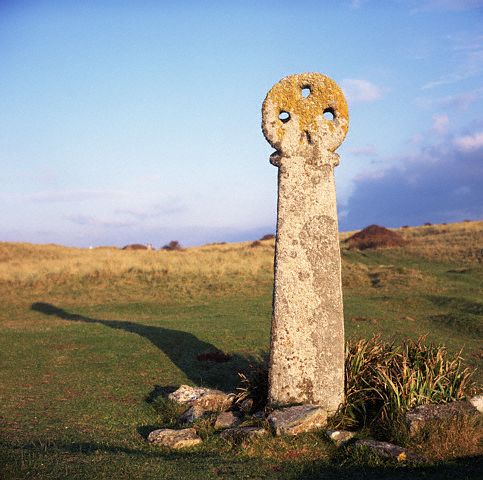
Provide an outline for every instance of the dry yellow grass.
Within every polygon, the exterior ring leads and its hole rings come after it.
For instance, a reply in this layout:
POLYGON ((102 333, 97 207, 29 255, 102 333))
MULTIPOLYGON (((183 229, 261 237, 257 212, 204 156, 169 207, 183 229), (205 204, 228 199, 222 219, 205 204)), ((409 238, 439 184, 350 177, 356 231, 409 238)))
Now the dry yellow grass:
MULTIPOLYGON (((446 224, 439 224, 402 228, 394 228, 390 229, 401 234, 408 242, 404 250, 414 255, 431 260, 447 262, 483 263, 483 221, 469 221, 446 224)), ((342 232, 340 236, 342 244, 342 248, 344 248, 344 241, 357 231, 351 231, 349 232, 342 232)))
POLYGON ((23 289, 27 288, 30 294, 49 292, 71 288, 74 295, 76 285, 96 287, 96 298, 103 301, 107 300, 102 290, 111 290, 129 285, 129 295, 136 296, 140 289, 152 286, 152 296, 168 298, 175 292, 178 296, 197 295, 204 292, 215 295, 254 285, 264 279, 270 281, 272 276, 273 254, 273 240, 269 240, 256 247, 251 247, 251 242, 196 247, 181 251, 120 250, 115 248, 101 248, 93 249, 71 248, 54 245, 36 245, 25 243, 0 243, 0 289, 18 298, 23 296, 23 289))
MULTIPOLYGON (((224 244, 214 244, 191 248, 181 251, 128 251, 110 247, 90 249, 71 248, 54 245, 37 245, 25 243, 0 243, 0 288, 18 297, 22 297, 22 289, 27 288, 30 293, 52 292, 56 289, 66 291, 66 287, 73 288, 78 284, 96 286, 98 296, 105 290, 130 285, 133 297, 142 288, 152 287, 153 295, 170 297, 173 293, 190 296, 202 294, 219 295, 254 287, 261 284, 269 285, 272 280, 274 239, 260 242, 254 247, 251 242, 224 244)), ((483 259, 483 222, 476 221, 442 225, 404 228, 398 230, 408 241, 408 245, 399 250, 430 260, 456 262, 462 266, 481 263, 483 259)), ((414 287, 418 282, 427 281, 418 270, 395 268, 390 265, 368 266, 362 263, 355 263, 343 258, 343 274, 345 287, 361 287, 373 285, 376 278, 383 287, 387 278, 401 287, 414 287)), ((352 232, 341 233, 342 247, 345 251, 343 242, 352 232)))
POLYGON ((398 230, 408 241, 408 246, 404 248, 412 254, 415 254, 431 260, 464 262, 465 264, 472 263, 483 263, 483 221, 473 221, 471 222, 463 222, 444 225, 436 225, 416 227, 412 227, 398 230))
POLYGON ((251 248, 250 243, 215 245, 191 248, 185 251, 156 251, 142 250, 128 251, 111 248, 88 249, 63 247, 54 245, 36 245, 24 243, 0 243, 0 281, 20 283, 42 280, 46 275, 63 276, 119 276, 137 272, 167 274, 173 273, 205 276, 209 278, 225 275, 257 275, 261 270, 266 269, 267 262, 272 258, 273 253, 272 246, 274 241, 266 241, 259 247, 251 248))

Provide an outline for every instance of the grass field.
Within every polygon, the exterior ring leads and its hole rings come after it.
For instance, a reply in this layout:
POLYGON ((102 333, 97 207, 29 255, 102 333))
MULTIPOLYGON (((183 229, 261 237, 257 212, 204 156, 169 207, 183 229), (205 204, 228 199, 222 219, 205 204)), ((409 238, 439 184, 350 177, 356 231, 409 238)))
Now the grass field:
MULTIPOLYGON (((404 467, 364 455, 341 456, 319 433, 307 434, 294 439, 273 439, 246 449, 234 449, 208 433, 202 446, 174 453, 147 444, 144 435, 162 423, 156 400, 162 392, 184 383, 229 389, 236 387, 239 371, 268 351, 273 269, 273 239, 254 246, 250 243, 211 245, 179 251, 123 251, 113 248, 77 249, 51 245, 0 243, 0 291, 2 302, 0 314, 0 479, 194 478, 283 478, 290 479, 331 478, 475 478, 482 467, 481 458, 463 458, 404 467), (201 362, 196 359, 197 354, 218 349, 232 356, 226 363, 201 362)), ((480 368, 475 377, 481 385, 482 341, 483 221, 456 224, 399 229, 409 243, 403 248, 357 251, 347 250, 342 243, 346 337, 368 337, 375 333, 391 340, 428 334, 428 340, 445 344, 452 353, 462 348, 467 365, 480 368)))

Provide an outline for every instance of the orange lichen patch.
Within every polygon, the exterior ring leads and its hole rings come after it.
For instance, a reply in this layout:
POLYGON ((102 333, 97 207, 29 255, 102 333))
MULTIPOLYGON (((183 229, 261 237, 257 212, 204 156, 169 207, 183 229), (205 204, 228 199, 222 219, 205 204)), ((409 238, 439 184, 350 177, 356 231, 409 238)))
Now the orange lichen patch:
MULTIPOLYGON (((272 87, 265 100, 262 108, 263 120, 263 129, 265 136, 274 148, 278 148, 290 127, 289 122, 293 121, 297 122, 299 131, 315 135, 324 130, 331 134, 338 130, 336 145, 331 150, 337 148, 345 137, 348 129, 348 122, 349 118, 347 102, 342 91, 334 81, 326 76, 319 73, 305 73, 286 77, 272 87), (290 116, 288 120, 283 121, 277 118, 281 112, 287 112, 290 116), (328 120, 323 117, 324 112, 331 112, 334 116, 334 120, 328 120), (310 93, 305 97, 302 93, 302 89, 309 89, 310 93)), ((303 142, 303 136, 299 136, 299 142, 303 142)))

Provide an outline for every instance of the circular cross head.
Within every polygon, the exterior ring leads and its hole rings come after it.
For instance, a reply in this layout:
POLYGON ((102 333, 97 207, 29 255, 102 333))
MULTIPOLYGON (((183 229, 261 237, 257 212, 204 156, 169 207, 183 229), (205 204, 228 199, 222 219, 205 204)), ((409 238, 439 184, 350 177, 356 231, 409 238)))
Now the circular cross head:
POLYGON ((267 140, 280 156, 289 157, 298 155, 311 156, 322 151, 334 152, 341 144, 345 137, 348 129, 348 108, 346 100, 339 86, 331 79, 319 73, 305 73, 285 77, 272 87, 265 98, 262 109, 262 127, 264 135, 267 140))

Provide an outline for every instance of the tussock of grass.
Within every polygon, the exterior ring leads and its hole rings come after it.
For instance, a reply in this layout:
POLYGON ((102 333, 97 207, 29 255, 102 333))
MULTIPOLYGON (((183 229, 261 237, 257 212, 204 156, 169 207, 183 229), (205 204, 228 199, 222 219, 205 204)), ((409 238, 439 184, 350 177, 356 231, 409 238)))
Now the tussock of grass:
POLYGON ((235 403, 240 405, 247 399, 251 399, 253 402, 253 411, 264 409, 266 405, 268 396, 268 356, 264 356, 263 358, 257 359, 249 364, 246 372, 239 372, 240 384, 236 390, 236 396, 235 403))
POLYGON ((450 460, 465 457, 475 457, 482 454, 483 448, 483 424, 480 416, 459 415, 446 419, 438 419, 438 421, 428 422, 418 435, 409 442, 408 446, 423 457, 433 461, 450 460))
POLYGON ((463 367, 461 354, 449 355, 445 347, 425 342, 425 338, 404 340, 400 345, 383 341, 377 335, 368 340, 364 339, 348 342, 347 346, 345 372, 346 376, 346 403, 341 412, 342 420, 353 425, 364 425, 376 421, 389 422, 397 419, 400 414, 419 405, 430 403, 443 403, 463 399, 467 390, 471 389, 473 370, 463 367))
POLYGON ((324 460, 328 460, 334 454, 335 448, 322 432, 313 432, 293 437, 273 437, 269 436, 256 438, 246 443, 243 447, 242 455, 249 457, 259 457, 282 462, 290 461, 293 462, 310 462, 324 460))

